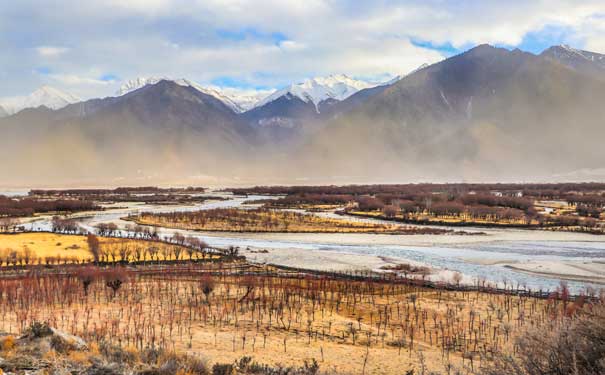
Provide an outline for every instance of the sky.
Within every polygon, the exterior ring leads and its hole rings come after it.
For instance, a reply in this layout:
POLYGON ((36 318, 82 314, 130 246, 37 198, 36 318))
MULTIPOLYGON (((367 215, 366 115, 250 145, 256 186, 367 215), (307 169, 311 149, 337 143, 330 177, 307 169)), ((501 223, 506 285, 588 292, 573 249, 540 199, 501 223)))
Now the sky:
POLYGON ((559 44, 605 53, 605 1, 522 0, 486 1, 413 0, 407 1, 283 0, 20 0, 0 0, 0 97, 27 95, 41 85, 49 85, 84 98, 114 95, 122 81, 142 76, 184 77, 202 84, 227 87, 236 92, 245 93, 276 88, 311 77, 343 73, 355 78, 380 82, 411 71, 424 63, 433 63, 482 43, 486 43, 538 53, 549 46, 559 44))

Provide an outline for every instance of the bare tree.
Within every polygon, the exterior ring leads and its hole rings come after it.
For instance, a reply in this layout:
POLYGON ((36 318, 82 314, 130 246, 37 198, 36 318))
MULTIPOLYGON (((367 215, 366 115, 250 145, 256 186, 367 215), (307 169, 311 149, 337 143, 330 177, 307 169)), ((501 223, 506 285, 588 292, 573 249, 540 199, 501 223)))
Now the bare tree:
POLYGON ((94 263, 98 264, 100 256, 100 242, 97 236, 91 233, 87 235, 87 239, 88 247, 89 251, 93 257, 94 263))

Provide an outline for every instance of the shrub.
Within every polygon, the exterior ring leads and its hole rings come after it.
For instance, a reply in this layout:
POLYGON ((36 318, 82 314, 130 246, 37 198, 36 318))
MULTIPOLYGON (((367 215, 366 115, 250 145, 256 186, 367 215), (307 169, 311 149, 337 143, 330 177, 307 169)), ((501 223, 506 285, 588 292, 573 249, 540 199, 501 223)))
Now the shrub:
POLYGON ((234 368, 232 364, 220 364, 216 363, 218 364, 214 364, 212 371, 212 375, 230 375, 234 374, 234 368))
POLYGON ((12 350, 15 346, 15 338, 12 336, 5 336, 0 342, 0 349, 3 351, 7 351, 12 350))
POLYGON ((51 338, 50 342, 51 348, 55 350, 56 352, 64 354, 68 353, 74 349, 73 345, 60 337, 54 334, 51 338))
POLYGON ((27 330, 26 335, 31 337, 34 338, 42 338, 53 334, 52 330, 46 322, 33 322, 27 330))

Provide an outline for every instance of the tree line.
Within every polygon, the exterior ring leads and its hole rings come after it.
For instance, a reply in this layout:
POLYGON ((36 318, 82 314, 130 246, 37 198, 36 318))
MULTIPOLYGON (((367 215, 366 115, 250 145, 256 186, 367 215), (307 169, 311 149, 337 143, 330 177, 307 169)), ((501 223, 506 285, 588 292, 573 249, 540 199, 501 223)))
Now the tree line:
POLYGON ((25 216, 30 216, 36 213, 61 212, 74 212, 98 209, 99 207, 93 202, 89 200, 73 199, 58 199, 54 200, 31 198, 12 198, 4 196, 0 196, 0 216, 10 217, 25 216))

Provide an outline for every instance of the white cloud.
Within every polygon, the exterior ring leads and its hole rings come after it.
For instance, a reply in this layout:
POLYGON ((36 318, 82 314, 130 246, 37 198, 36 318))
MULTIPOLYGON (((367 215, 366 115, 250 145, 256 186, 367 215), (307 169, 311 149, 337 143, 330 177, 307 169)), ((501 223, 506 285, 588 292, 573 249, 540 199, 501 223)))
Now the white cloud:
POLYGON ((113 82, 110 81, 105 81, 93 78, 83 77, 72 74, 49 74, 48 77, 64 85, 71 85, 75 86, 82 85, 96 85, 105 86, 113 82))
POLYGON ((113 93, 117 87, 95 78, 107 75, 123 77, 162 76, 186 77, 198 82, 207 83, 221 77, 230 77, 256 86, 272 87, 318 75, 341 73, 361 77, 384 77, 408 72, 423 63, 438 61, 444 57, 441 52, 413 45, 412 40, 426 41, 435 45, 448 44, 461 48, 480 43, 519 44, 527 33, 552 25, 567 29, 578 46, 605 52, 605 2, 593 0, 578 1, 566 0, 507 1, 379 0, 368 2, 321 0, 136 0, 129 1, 109 0, 56 0, 52 2, 23 0, 4 4, 0 17, 0 46, 4 53, 0 66, 0 75, 3 79, 0 95, 15 95, 14 90, 25 83, 36 87, 44 77, 31 74, 39 66, 48 67, 54 74, 52 78, 65 89, 72 87, 85 97, 113 93), (36 46, 34 54, 21 43, 30 39, 36 46), (19 21, 18 14, 28 14, 28 24, 19 21), (220 30, 234 33, 232 38, 221 36, 220 30), (62 12, 55 12, 59 4, 62 12))
POLYGON ((588 50, 602 52, 600 53, 605 53, 605 14, 587 18, 584 22, 577 27, 577 33, 576 38, 584 41, 584 48, 588 50))
POLYGON ((305 44, 290 40, 286 40, 279 43, 280 48, 281 48, 286 51, 297 51, 302 50, 306 48, 305 44))
POLYGON ((36 50, 40 56, 45 57, 57 57, 69 51, 69 48, 52 46, 41 46, 36 48, 36 50))

